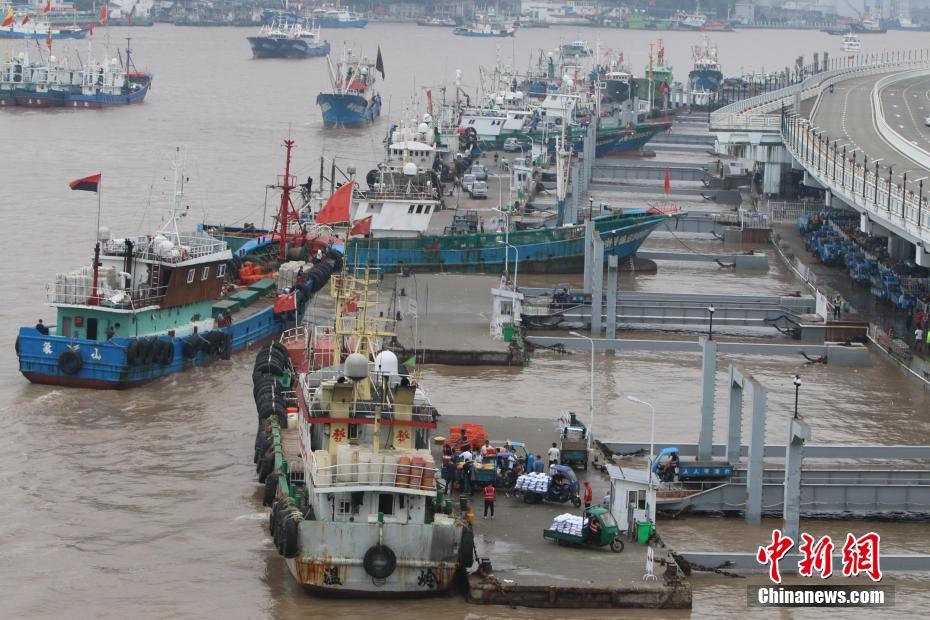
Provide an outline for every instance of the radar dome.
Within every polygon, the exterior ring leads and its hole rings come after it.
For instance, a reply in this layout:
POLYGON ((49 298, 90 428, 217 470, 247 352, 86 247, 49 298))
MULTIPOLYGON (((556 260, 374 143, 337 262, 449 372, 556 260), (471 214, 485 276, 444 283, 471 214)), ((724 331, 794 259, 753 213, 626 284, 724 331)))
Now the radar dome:
POLYGON ((384 376, 392 377, 398 375, 399 365, 397 356, 392 351, 384 350, 376 355, 374 363, 374 373, 384 376))
POLYGON ((411 162, 406 162, 403 167, 403 174, 406 176, 415 176, 417 173, 417 167, 415 163, 411 162))
POLYGON ((433 123, 432 122, 432 117, 429 113, 425 113, 423 117, 423 122, 427 124, 433 123))
POLYGON ((429 126, 427 123, 423 122, 418 125, 418 132, 422 134, 426 134, 429 130, 429 126))
POLYGON ((368 360, 364 355, 357 353, 351 353, 346 359, 344 365, 344 371, 346 376, 353 381, 357 381, 365 378, 368 374, 368 360))

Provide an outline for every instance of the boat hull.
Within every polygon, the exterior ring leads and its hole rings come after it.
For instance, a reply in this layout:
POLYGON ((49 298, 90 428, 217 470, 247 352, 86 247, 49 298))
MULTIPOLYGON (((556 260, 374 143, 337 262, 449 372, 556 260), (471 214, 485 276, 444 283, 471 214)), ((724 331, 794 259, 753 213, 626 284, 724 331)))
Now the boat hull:
POLYGON ((378 523, 340 522, 313 520, 301 520, 299 524, 299 549, 297 557, 285 560, 289 570, 300 585, 315 593, 340 597, 409 598, 439 596, 451 591, 459 568, 459 549, 462 536, 462 525, 453 523, 444 524, 384 523, 380 537, 378 523), (364 570, 363 559, 367 550, 380 543, 393 550, 398 562, 397 568, 384 580, 375 580, 364 570))
POLYGON ((320 27, 329 29, 340 28, 346 29, 349 28, 365 28, 368 24, 368 18, 354 18, 356 19, 342 20, 336 20, 324 19, 318 20, 320 27))
POLYGON ((689 74, 689 78, 694 88, 698 90, 711 91, 719 90, 723 77, 722 72, 715 70, 692 70, 689 74))
POLYGON ((328 41, 315 45, 304 39, 282 39, 267 37, 248 37, 254 58, 262 59, 271 58, 303 58, 324 56, 330 52, 330 45, 328 41))
MULTIPOLYGON (((356 263, 376 266, 387 272, 414 272, 499 273, 503 270, 507 256, 507 247, 502 233, 427 237, 412 240, 382 239, 350 241, 349 254, 356 263)), ((520 273, 579 273, 584 268, 584 225, 565 228, 511 232, 508 241, 515 248, 520 273)), ((612 218, 601 220, 596 225, 605 245, 605 254, 618 256, 621 260, 634 254, 651 231, 668 216, 661 215, 612 218)))
MULTIPOLYGON (((43 32, 20 32, 7 29, 0 29, 0 39, 45 39, 49 38, 47 33, 43 32)), ((86 32, 85 30, 70 32, 57 32, 53 30, 51 37, 52 40, 71 39, 81 39, 85 38, 86 32)))
POLYGON ((381 102, 379 97, 373 97, 370 101, 359 95, 328 93, 320 93, 316 100, 321 109, 324 123, 328 126, 350 126, 361 125, 372 122, 380 116, 381 102))
POLYGON ((143 102, 150 88, 150 83, 146 83, 138 89, 124 94, 114 94, 98 93, 94 95, 84 95, 80 93, 70 93, 66 95, 64 102, 64 107, 75 108, 102 108, 134 104, 143 102))
POLYGON ((16 106, 20 107, 39 108, 62 107, 65 101, 66 95, 63 91, 57 91, 37 92, 26 89, 14 89, 13 96, 16 106))
MULTIPOLYGON (((173 343, 174 353, 172 361, 164 365, 153 363, 129 366, 126 350, 132 339, 119 337, 103 342, 41 334, 32 327, 22 327, 17 338, 20 371, 31 383, 97 389, 122 389, 135 387, 168 375, 207 365, 219 359, 220 355, 199 351, 194 358, 185 358, 182 351, 184 339, 160 337, 173 343), (81 369, 75 374, 64 373, 58 364, 59 356, 69 348, 78 350, 82 360, 81 369)), ((280 333, 284 327, 284 323, 276 318, 272 308, 268 307, 226 327, 218 328, 231 337, 230 353, 235 353, 263 344, 280 333)))
POLYGON ((511 31, 484 32, 468 30, 456 29, 452 33, 458 36, 484 38, 490 38, 513 37, 515 33, 511 31))

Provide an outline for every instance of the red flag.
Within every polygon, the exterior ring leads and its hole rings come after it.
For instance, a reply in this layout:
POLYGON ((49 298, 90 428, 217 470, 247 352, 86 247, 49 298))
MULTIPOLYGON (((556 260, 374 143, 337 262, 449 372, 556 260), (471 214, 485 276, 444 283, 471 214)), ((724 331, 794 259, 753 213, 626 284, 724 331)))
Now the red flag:
POLYGON ((105 24, 108 18, 108 13, 106 4, 104 4, 101 9, 101 11, 99 19, 99 24, 104 25, 105 24))
POLYGON ((49 23, 48 27, 46 41, 47 47, 50 54, 52 50, 52 33, 51 26, 49 23))
POLYGON ((347 182, 335 192, 330 197, 324 206, 316 216, 316 223, 327 224, 345 222, 350 222, 350 207, 352 200, 353 183, 347 182))
POLYGON ((21 24, 24 25, 28 23, 30 19, 28 15, 26 16, 24 16, 22 21, 21 24))
POLYGON ((51 0, 47 0, 46 4, 43 10, 44 13, 49 13, 51 10, 51 0))
POLYGON ((359 220, 357 220, 353 223, 350 231, 350 235, 362 235, 366 236, 370 235, 373 215, 359 220))
POLYGON ((432 94, 431 90, 427 90, 426 93, 428 103, 428 107, 427 109, 429 114, 432 115, 433 111, 432 98, 432 94))
POLYGON ((273 312, 277 314, 296 310, 296 295, 294 292, 289 294, 280 294, 275 299, 273 312))
POLYGON ((132 19, 135 13, 136 9, 136 5, 134 4, 132 8, 128 14, 127 15, 127 20, 128 26, 132 26, 132 19))
POLYGON ((666 167, 664 177, 664 193, 669 194, 671 190, 670 170, 666 167))
POLYGON ((13 25, 14 19, 14 13, 12 7, 10 7, 5 18, 0 27, 9 27, 13 25))
POLYGON ((99 172, 98 174, 75 180, 69 183, 69 187, 73 190, 88 191, 97 192, 102 175, 99 172))

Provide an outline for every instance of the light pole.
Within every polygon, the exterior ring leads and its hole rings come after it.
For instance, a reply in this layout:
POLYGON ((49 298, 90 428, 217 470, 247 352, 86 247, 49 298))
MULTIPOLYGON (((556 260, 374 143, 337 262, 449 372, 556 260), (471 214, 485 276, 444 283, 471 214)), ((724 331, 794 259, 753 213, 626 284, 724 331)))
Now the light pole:
POLYGON ((507 271, 506 266, 509 259, 509 250, 513 249, 515 253, 515 258, 513 288, 515 293, 517 290, 518 267, 519 257, 518 247, 510 245, 510 244, 498 239, 496 243, 505 245, 505 271, 507 271))
POLYGON ((709 326, 708 339, 711 340, 713 339, 712 332, 712 326, 713 316, 715 312, 715 309, 713 305, 710 305, 707 309, 709 316, 709 326))
POLYGON ((594 339, 571 330, 570 335, 576 337, 588 340, 591 346, 590 379, 589 421, 589 424, 586 435, 587 439, 587 449, 590 451, 592 444, 594 417, 594 339))
POLYGON ((793 381, 795 388, 795 397, 794 418, 798 418, 798 403, 799 389, 802 383, 800 376, 796 374, 793 381))
POLYGON ((627 395, 627 399, 632 402, 643 405, 648 406, 651 411, 651 422, 650 443, 649 466, 649 478, 650 486, 653 486, 653 473, 654 451, 655 414, 655 408, 651 404, 640 399, 633 395, 627 395))

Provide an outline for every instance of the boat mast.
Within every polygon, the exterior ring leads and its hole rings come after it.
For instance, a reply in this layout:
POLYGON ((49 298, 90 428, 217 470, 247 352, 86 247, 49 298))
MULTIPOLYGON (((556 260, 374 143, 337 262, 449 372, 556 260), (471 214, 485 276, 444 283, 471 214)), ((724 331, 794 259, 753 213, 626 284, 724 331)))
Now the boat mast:
POLYGON ((174 184, 175 188, 171 203, 168 220, 163 227, 159 230, 159 234, 164 234, 167 236, 174 235, 173 242, 180 245, 180 239, 179 230, 177 225, 178 209, 183 197, 183 187, 185 180, 183 173, 183 166, 180 155, 180 147, 176 147, 176 159, 173 163, 174 171, 174 184))
POLYGON ((286 148, 286 160, 285 173, 283 177, 279 177, 279 182, 278 187, 281 191, 281 203, 278 221, 276 227, 278 233, 279 245, 279 260, 283 262, 286 257, 286 246, 288 238, 288 221, 290 213, 290 191, 296 187, 294 180, 290 174, 291 155, 292 149, 295 143, 293 139, 287 139, 283 142, 286 148))

